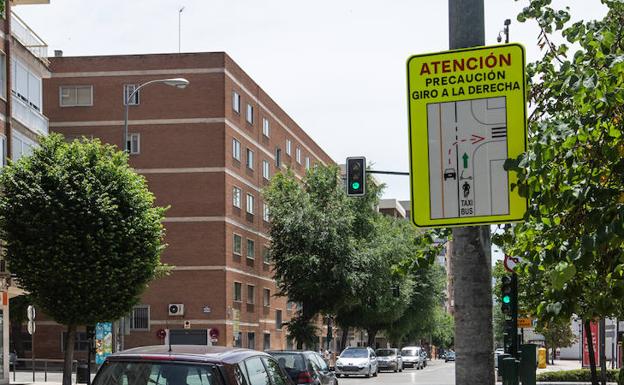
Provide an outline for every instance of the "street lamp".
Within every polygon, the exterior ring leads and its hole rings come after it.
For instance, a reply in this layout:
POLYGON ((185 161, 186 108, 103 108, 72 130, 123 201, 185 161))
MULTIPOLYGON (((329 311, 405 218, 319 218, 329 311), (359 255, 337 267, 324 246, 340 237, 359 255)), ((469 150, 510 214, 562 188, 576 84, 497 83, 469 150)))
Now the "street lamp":
POLYGON ((157 83, 161 83, 181 89, 183 89, 190 83, 187 79, 183 78, 170 78, 168 79, 158 79, 149 81, 142 84, 135 88, 131 94, 126 97, 125 102, 125 108, 124 131, 123 141, 122 145, 124 146, 124 151, 129 152, 128 143, 128 121, 129 105, 130 101, 139 90, 144 87, 151 84, 157 83))

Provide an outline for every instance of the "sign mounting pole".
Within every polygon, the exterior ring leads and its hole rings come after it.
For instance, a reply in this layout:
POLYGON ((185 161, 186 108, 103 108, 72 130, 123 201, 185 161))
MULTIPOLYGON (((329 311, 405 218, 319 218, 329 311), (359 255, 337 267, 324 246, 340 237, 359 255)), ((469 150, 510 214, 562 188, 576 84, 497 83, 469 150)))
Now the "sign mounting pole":
MULTIPOLYGON (((475 384, 494 385, 494 365, 492 352, 493 346, 490 230, 489 225, 458 227, 453 229, 453 241, 451 257, 453 268, 455 335, 457 358, 455 376, 457 385, 470 385, 475 384)), ((449 48, 454 49, 481 46, 485 43, 484 0, 449 0, 449 48)), ((464 165, 469 160, 464 158, 464 165)))

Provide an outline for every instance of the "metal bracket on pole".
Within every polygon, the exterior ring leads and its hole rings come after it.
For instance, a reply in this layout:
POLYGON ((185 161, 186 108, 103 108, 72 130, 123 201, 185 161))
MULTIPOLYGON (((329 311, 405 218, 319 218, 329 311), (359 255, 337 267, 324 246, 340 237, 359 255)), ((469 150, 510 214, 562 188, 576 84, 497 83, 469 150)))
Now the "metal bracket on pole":
POLYGON ((398 175, 409 176, 410 174, 409 172, 405 172, 387 171, 380 171, 372 170, 368 170, 365 172, 372 174, 379 174, 394 175, 398 175))

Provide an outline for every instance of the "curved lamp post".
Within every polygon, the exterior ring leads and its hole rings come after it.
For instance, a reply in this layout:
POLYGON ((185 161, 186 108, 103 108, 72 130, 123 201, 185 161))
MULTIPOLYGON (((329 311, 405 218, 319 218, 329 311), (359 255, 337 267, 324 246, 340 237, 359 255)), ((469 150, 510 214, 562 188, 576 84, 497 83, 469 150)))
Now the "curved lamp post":
POLYGON ((167 79, 162 79, 152 80, 144 83, 135 88, 133 92, 129 95, 127 97, 125 101, 125 110, 124 129, 124 133, 122 146, 124 146, 124 151, 129 152, 128 141, 128 124, 129 102, 140 89, 148 85, 156 83, 161 83, 178 88, 183 89, 190 83, 187 79, 183 78, 171 78, 167 79))

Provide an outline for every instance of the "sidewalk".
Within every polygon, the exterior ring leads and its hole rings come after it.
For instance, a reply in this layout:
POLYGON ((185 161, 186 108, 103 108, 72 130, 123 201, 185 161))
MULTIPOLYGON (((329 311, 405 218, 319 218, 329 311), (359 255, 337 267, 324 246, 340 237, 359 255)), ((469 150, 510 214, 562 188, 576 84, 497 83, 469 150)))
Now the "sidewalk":
MULTIPOLYGON (((32 372, 28 371, 17 371, 14 379, 13 372, 11 372, 10 379, 10 384, 14 384, 19 385, 23 384, 46 385, 61 385, 62 381, 62 372, 48 372, 47 377, 47 383, 45 380, 44 372, 35 372, 35 381, 33 382, 32 372)), ((74 373, 72 376, 72 384, 76 384, 76 376, 74 373)), ((93 379, 96 373, 92 373, 91 378, 93 379)))
POLYGON ((537 373, 553 371, 572 370, 577 369, 581 369, 581 361, 577 360, 555 360, 554 365, 548 364, 545 369, 537 369, 537 373))

